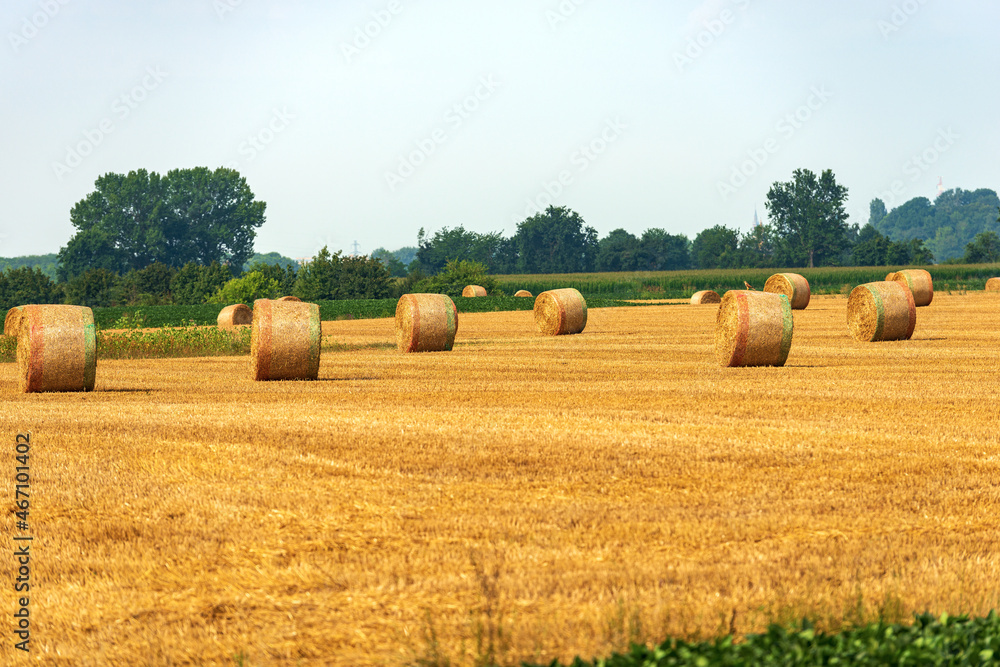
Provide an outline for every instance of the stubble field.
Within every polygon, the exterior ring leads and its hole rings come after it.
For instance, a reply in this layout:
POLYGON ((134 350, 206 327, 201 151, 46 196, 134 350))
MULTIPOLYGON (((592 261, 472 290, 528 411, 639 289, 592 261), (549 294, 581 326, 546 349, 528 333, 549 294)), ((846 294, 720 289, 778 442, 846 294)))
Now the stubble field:
MULTIPOLYGON (((982 614, 1000 604, 1000 295, 936 295, 932 306, 919 309, 913 341, 862 345, 848 337, 844 296, 815 297, 807 310, 795 312, 795 339, 785 368, 722 369, 711 354, 716 307, 675 305, 593 309, 583 335, 544 339, 535 332, 531 312, 464 314, 453 353, 398 355, 391 320, 326 322, 323 334, 353 350, 324 353, 318 382, 252 383, 245 357, 100 362, 93 394, 17 394, 16 364, 0 364, 0 434, 9 442, 0 475, 4 535, 14 534, 14 435, 32 431, 32 659, 49 664, 467 664, 604 655, 635 642, 761 632, 770 621, 791 622, 807 615, 825 629, 925 611, 982 614)), ((14 662, 13 643, 4 631, 0 659, 14 662)), ((13 562, 11 540, 1 541, 0 560, 13 562)), ((9 592, 0 613, 10 620, 15 601, 9 592)))

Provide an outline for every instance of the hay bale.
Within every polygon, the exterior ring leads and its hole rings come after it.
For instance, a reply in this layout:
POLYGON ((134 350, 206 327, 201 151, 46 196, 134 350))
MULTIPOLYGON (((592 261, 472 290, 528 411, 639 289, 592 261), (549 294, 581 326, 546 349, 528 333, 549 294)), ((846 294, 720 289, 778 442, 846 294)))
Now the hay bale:
POLYGON ((295 296, 288 295, 290 296, 284 296, 277 299, 277 301, 282 301, 301 302, 301 299, 295 296))
POLYGON ((463 289, 462 296, 465 297, 483 297, 487 296, 487 292, 482 286, 474 285, 468 285, 463 289))
POLYGON ((587 306, 583 295, 577 290, 573 288, 563 288, 544 292, 538 295, 534 304, 534 318, 540 332, 547 335, 564 335, 581 333, 585 328, 587 321, 587 306))
POLYGON ((865 284, 855 287, 849 295, 847 312, 848 326, 853 337, 859 341, 866 342, 906 340, 911 337, 915 326, 916 316, 914 295, 906 285, 900 281, 886 281, 865 284))
POLYGON ((220 328, 231 328, 240 325, 248 325, 252 324, 253 314, 250 308, 243 304, 236 304, 225 307, 219 314, 217 318, 217 326, 220 328))
POLYGON ((987 280, 985 288, 986 291, 995 291, 1000 292, 1000 277, 995 277, 987 280))
POLYGON ((427 352, 452 350, 458 326, 458 315, 456 306, 451 298, 442 294, 408 294, 402 296, 397 303, 395 322, 397 345, 400 352, 427 352))
POLYGON ((931 275, 928 271, 921 269, 909 269, 887 274, 886 281, 894 281, 904 283, 912 293, 916 308, 930 305, 933 297, 933 284, 931 275))
POLYGON ((17 358, 20 390, 26 393, 57 391, 92 391, 95 385, 97 361, 96 356, 96 334, 92 310, 86 307, 63 305, 29 305, 21 307, 18 335, 17 358))
POLYGON ((513 294, 514 297, 533 297, 532 293, 526 290, 519 290, 513 294))
POLYGON ((19 333, 21 314, 21 307, 12 307, 6 313, 4 325, 4 335, 9 336, 17 336, 19 333))
POLYGON ((793 310, 801 310, 806 308, 810 300, 811 293, 808 281, 804 276, 794 273, 781 273, 770 276, 764 286, 763 291, 772 293, 783 294, 787 296, 793 310))
POLYGON ((718 293, 712 290, 702 290, 694 293, 690 301, 691 305, 712 304, 717 304, 721 302, 721 298, 718 293))
POLYGON ((790 301, 786 295, 746 290, 730 290, 723 295, 717 316, 715 335, 715 357, 723 367, 784 366, 791 347, 793 332, 793 321, 790 301))
POLYGON ((254 302, 251 335, 251 378, 255 381, 280 380, 315 380, 318 376, 320 361, 321 328, 318 304, 261 299, 254 302))

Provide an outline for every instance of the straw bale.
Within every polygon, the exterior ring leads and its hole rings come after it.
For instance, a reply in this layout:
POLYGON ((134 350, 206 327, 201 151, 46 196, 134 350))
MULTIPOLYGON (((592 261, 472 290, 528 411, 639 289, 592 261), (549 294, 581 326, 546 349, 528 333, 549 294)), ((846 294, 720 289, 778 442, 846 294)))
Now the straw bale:
POLYGON ((721 302, 721 298, 718 293, 712 290, 702 290, 694 293, 691 298, 690 303, 694 305, 709 304, 717 304, 721 302))
POLYGON ((811 293, 808 281, 804 276, 794 273, 781 273, 770 276, 764 286, 763 291, 780 294, 784 294, 788 297, 793 310, 801 310, 806 308, 809 304, 811 293))
POLYGON ((1000 292, 1000 277, 995 277, 987 280, 985 288, 986 291, 996 291, 1000 292))
POLYGON ((254 302, 251 335, 251 378, 256 381, 277 380, 315 380, 318 376, 320 361, 321 328, 318 304, 261 299, 254 302))
POLYGON ((87 307, 63 305, 29 305, 22 306, 18 334, 17 357, 20 390, 26 393, 66 391, 92 391, 95 385, 97 361, 96 354, 96 334, 92 310, 87 307))
POLYGON ((530 291, 524 290, 519 290, 513 294, 514 297, 533 297, 532 293, 530 291))
POLYGON ((217 326, 220 328, 231 328, 240 325, 248 325, 252 324, 253 315, 251 309, 247 306, 243 304, 236 304, 225 307, 219 314, 217 318, 217 326))
POLYGON ((277 301, 282 301, 301 302, 301 299, 295 296, 288 295, 290 296, 284 296, 277 299, 277 301))
POLYGON ((17 306, 9 309, 6 314, 4 325, 4 335, 9 336, 17 336, 19 332, 21 313, 21 307, 17 306))
POLYGON ((912 336, 916 321, 916 315, 914 295, 901 281, 886 281, 864 284, 854 288, 848 298, 847 318, 850 331, 855 340, 865 342, 907 340, 912 336))
POLYGON ((886 281, 896 281, 905 284, 912 293, 916 308, 930 305, 933 297, 933 284, 931 274, 927 271, 923 269, 909 269, 887 274, 886 281))
POLYGON ((793 319, 790 301, 786 295, 746 290, 730 290, 723 295, 717 316, 715 335, 715 356, 720 365, 727 367, 770 366, 784 366, 791 347, 793 332, 793 319))
POLYGON ((395 323, 397 346, 400 352, 419 352, 452 351, 458 326, 458 315, 456 306, 451 298, 442 294, 406 294, 398 300, 395 318, 395 323))
POLYGON ((487 296, 487 292, 482 286, 474 285, 468 285, 463 289, 462 296, 465 297, 483 297, 487 296))
POLYGON ((534 304, 534 318, 540 332, 547 335, 561 335, 582 333, 587 323, 587 306, 583 295, 577 290, 573 288, 563 288, 544 292, 538 295, 534 304))

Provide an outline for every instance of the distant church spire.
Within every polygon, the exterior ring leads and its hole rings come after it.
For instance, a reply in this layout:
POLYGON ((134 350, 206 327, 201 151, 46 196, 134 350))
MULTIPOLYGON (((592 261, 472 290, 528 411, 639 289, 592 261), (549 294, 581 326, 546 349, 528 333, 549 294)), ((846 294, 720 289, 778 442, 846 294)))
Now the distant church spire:
POLYGON ((761 224, 759 220, 756 207, 755 206, 754 214, 754 218, 753 227, 756 228, 760 226, 761 224))

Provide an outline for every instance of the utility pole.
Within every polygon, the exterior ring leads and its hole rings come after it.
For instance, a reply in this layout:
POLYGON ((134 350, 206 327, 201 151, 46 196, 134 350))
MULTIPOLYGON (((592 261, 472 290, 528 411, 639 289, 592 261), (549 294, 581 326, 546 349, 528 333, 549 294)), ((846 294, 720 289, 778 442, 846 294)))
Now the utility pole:
POLYGON ((353 249, 353 256, 358 256, 359 248, 359 243, 355 240, 352 245, 353 249))

